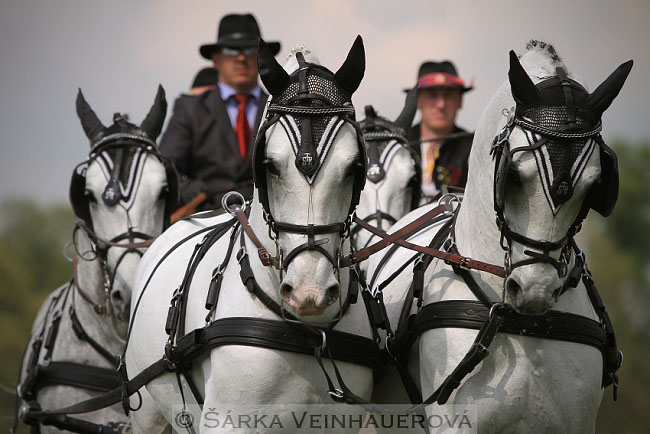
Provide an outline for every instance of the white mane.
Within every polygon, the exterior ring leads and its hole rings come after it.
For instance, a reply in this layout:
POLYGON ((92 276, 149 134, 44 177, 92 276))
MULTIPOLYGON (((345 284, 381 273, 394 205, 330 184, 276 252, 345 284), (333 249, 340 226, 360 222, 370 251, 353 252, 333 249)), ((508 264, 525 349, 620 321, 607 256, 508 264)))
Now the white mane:
POLYGON ((556 67, 562 67, 567 73, 568 77, 578 82, 584 86, 581 78, 569 71, 552 44, 542 41, 532 39, 526 45, 526 51, 519 56, 521 64, 533 81, 536 83, 553 76, 557 76, 556 67))
POLYGON ((285 71, 290 74, 298 69, 298 62, 296 58, 296 53, 301 52, 307 62, 320 65, 320 60, 312 52, 309 48, 302 44, 297 44, 293 49, 292 47, 291 53, 287 55, 286 62, 284 66, 285 71))

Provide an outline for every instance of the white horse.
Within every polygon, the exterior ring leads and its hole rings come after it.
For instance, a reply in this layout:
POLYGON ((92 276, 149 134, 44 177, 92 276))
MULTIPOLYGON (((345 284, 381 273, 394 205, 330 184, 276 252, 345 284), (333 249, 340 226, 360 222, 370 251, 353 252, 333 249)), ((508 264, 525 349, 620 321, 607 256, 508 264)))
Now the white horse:
POLYGON ((22 418, 30 424, 41 424, 39 433, 47 433, 88 428, 89 422, 108 433, 119 432, 129 421, 120 405, 73 417, 62 415, 33 419, 33 411, 65 407, 99 395, 118 386, 117 364, 124 347, 128 324, 132 286, 144 246, 162 232, 176 201, 177 181, 173 168, 167 169, 157 151, 154 141, 161 131, 166 111, 166 103, 163 88, 159 87, 154 104, 146 118, 138 128, 116 112, 113 126, 104 127, 79 90, 77 98, 77 112, 91 146, 89 159, 75 168, 70 189, 71 203, 78 219, 73 239, 77 254, 73 262, 73 279, 48 296, 37 315, 23 361, 18 392, 22 400, 22 418))
MULTIPOLYGON (((419 159, 410 147, 406 135, 412 123, 417 107, 417 88, 413 88, 407 96, 403 110, 393 123, 376 113, 372 106, 365 106, 366 117, 360 124, 366 145, 369 160, 366 184, 361 194, 357 212, 358 217, 376 227, 385 231, 410 211, 417 207, 420 199, 421 179, 421 171, 419 159)), ((356 250, 362 249, 377 240, 376 236, 356 225, 352 230, 353 244, 356 250)), ((363 262, 360 266, 362 272, 366 272, 367 262, 363 262)))
MULTIPOLYGON (((133 301, 131 334, 125 358, 130 379, 161 358, 166 344, 182 341, 182 334, 235 322, 244 328, 255 321, 264 323, 266 328, 287 327, 280 315, 299 328, 318 332, 317 348, 324 338, 316 325, 336 324, 333 331, 344 331, 369 340, 371 329, 362 303, 351 304, 338 320, 348 301, 350 272, 336 267, 341 254, 350 248, 346 237, 349 221, 365 177, 365 157, 358 129, 349 117, 355 112, 349 99, 363 77, 365 61, 362 41, 358 37, 342 67, 334 74, 317 64, 305 47, 295 49, 283 70, 262 41, 258 56, 261 79, 272 96, 264 124, 259 131, 253 159, 256 189, 248 218, 251 230, 244 234, 229 214, 201 219, 201 214, 173 225, 147 251, 140 266, 133 301), (182 304, 186 314, 172 313, 171 340, 164 327, 172 299, 182 304), (226 228, 225 223, 236 229, 219 238, 214 234, 201 244, 209 227, 226 228), (184 277, 190 269, 193 276, 189 283, 184 277), (212 298, 211 282, 218 295, 212 298), (192 258, 195 252, 203 259, 192 258)), ((332 403, 325 377, 311 350, 311 356, 272 348, 263 348, 238 343, 206 348, 180 376, 167 372, 148 382, 141 392, 141 409, 131 412, 134 432, 156 433, 179 427, 179 414, 201 429, 213 422, 214 416, 245 406, 255 406, 258 415, 269 409, 268 404, 290 403, 302 405, 332 403)), ((360 395, 368 397, 372 388, 372 371, 368 367, 342 361, 336 364, 360 395)), ((255 432, 255 427, 235 426, 231 432, 255 432)), ((277 340, 292 340, 292 332, 277 340)), ((131 406, 138 406, 138 400, 132 397, 131 406)))
MULTIPOLYGON (((450 403, 475 405, 480 433, 593 433, 597 410, 602 396, 602 386, 616 381, 617 347, 605 343, 607 314, 597 314, 589 295, 588 272, 579 275, 581 260, 569 245, 590 207, 607 216, 615 205, 618 183, 615 155, 600 139, 600 117, 620 91, 633 63, 624 63, 590 95, 574 74, 566 75, 566 68, 551 45, 531 40, 520 60, 511 51, 509 79, 494 94, 480 121, 470 156, 470 173, 462 204, 456 214, 453 229, 443 246, 450 251, 491 264, 503 264, 505 251, 505 279, 485 273, 454 268, 434 258, 424 272, 423 310, 415 317, 417 326, 422 311, 451 306, 450 300, 472 300, 465 311, 454 310, 461 318, 485 327, 488 318, 515 320, 526 326, 495 335, 493 342, 480 340, 472 350, 481 354, 481 345, 489 345, 489 355, 471 372, 456 377, 460 385, 451 384, 440 396, 440 387, 465 356, 477 336, 477 331, 450 325, 424 330, 419 339, 419 371, 417 358, 411 358, 415 382, 420 382, 422 398, 437 393, 438 403, 444 403, 451 392, 450 403), (566 332, 564 339, 542 339, 529 335, 557 318, 570 318, 573 326, 548 333, 566 332), (575 338, 590 327, 602 346, 601 350, 575 338), (498 307, 488 317, 487 310, 493 305, 498 307), (470 318, 481 313, 480 321, 470 318), (567 271, 578 270, 577 277, 567 271)), ((385 290, 389 316, 394 327, 413 275, 408 269, 385 290)), ((379 281, 389 275, 413 253, 400 248, 379 273, 379 281)), ((427 244, 440 228, 440 223, 422 235, 412 238, 414 243, 427 244)), ((403 226, 427 210, 422 208, 399 221, 396 227, 403 226)), ((381 258, 373 258, 369 271, 374 272, 381 258)), ((447 318, 441 309, 429 321, 447 318)))

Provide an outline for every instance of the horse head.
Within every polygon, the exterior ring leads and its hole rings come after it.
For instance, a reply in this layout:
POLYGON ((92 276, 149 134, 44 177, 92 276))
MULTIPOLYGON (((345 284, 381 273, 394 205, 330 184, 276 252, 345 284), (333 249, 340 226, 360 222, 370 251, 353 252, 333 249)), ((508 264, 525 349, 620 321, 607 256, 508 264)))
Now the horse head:
MULTIPOLYGON (((365 179, 366 156, 358 126, 355 121, 351 97, 359 85, 365 71, 365 57, 362 39, 358 37, 343 64, 335 74, 320 64, 304 46, 296 48, 283 69, 261 40, 258 61, 261 79, 272 97, 266 113, 266 120, 258 132, 253 159, 256 190, 255 200, 261 203, 265 219, 280 259, 280 298, 299 316, 318 315, 342 297, 338 260, 347 244, 350 216, 357 204, 365 179)), ((253 222, 254 207, 250 217, 253 222)))
POLYGON ((74 241, 79 260, 95 267, 91 277, 79 275, 78 288, 98 313, 107 314, 118 320, 119 334, 124 334, 129 316, 131 288, 143 248, 166 227, 170 213, 175 207, 178 190, 176 172, 163 156, 158 153, 155 141, 161 130, 166 112, 166 102, 163 88, 159 87, 153 106, 144 120, 139 126, 130 123, 125 115, 115 113, 112 126, 105 127, 79 91, 77 98, 77 113, 91 146, 89 158, 75 168, 70 187, 70 198, 73 209, 78 219, 74 241))
MULTIPOLYGON (((366 174, 367 182, 360 198, 357 215, 368 223, 375 223, 381 230, 386 230, 407 213, 419 205, 421 189, 421 169, 419 158, 409 146, 407 135, 417 109, 417 86, 409 91, 401 114, 393 122, 377 114, 372 106, 366 106, 364 120, 360 122, 368 155, 368 170, 366 174)), ((358 250, 368 245, 373 236, 356 225, 352 232, 354 247, 358 250)))
POLYGON ((561 292, 572 261, 571 239, 578 230, 589 209, 593 208, 605 216, 611 212, 616 201, 618 182, 616 156, 600 137, 601 116, 619 92, 632 66, 632 61, 623 64, 592 93, 588 92, 578 78, 570 74, 552 46, 539 41, 531 41, 521 59, 511 50, 509 80, 495 96, 479 126, 481 137, 474 142, 483 149, 475 149, 470 164, 480 166, 466 193, 476 195, 481 177, 484 185, 493 185, 492 191, 482 191, 483 197, 492 199, 501 245, 505 253, 506 279, 504 285, 506 300, 520 313, 541 314, 550 309, 561 292), (501 122, 497 122, 500 112, 504 115, 501 122), (484 148, 490 143, 490 151, 484 148), (486 182, 488 176, 493 182, 486 182))

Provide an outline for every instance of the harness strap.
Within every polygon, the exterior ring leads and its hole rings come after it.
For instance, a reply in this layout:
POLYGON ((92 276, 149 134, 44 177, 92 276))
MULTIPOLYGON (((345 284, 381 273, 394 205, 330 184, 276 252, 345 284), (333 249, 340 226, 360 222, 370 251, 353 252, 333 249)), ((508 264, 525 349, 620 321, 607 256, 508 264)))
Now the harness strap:
POLYGON ((409 232, 410 226, 419 226, 427 220, 422 217, 430 218, 429 214, 433 214, 440 207, 437 207, 405 227, 389 235, 382 231, 360 220, 355 218, 355 223, 359 224, 372 233, 383 238, 383 240, 368 248, 371 252, 367 253, 365 248, 343 259, 344 260, 349 259, 351 263, 357 262, 364 259, 377 251, 374 247, 381 244, 379 250, 385 246, 384 242, 394 243, 406 248, 443 260, 448 263, 455 264, 461 267, 469 269, 475 269, 493 274, 499 277, 505 277, 505 268, 465 257, 458 254, 449 253, 434 249, 417 245, 401 239, 403 235, 409 232), (417 221, 418 225, 414 225, 417 221))
POLYGON ((123 234, 115 239, 111 240, 105 240, 98 235, 83 221, 76 222, 76 226, 84 230, 95 240, 108 246, 125 248, 130 249, 145 248, 150 246, 155 239, 149 235, 133 231, 127 234, 123 234), (120 239, 124 239, 129 236, 130 235, 136 238, 146 239, 145 241, 139 242, 122 243, 118 242, 120 239))
POLYGON ((356 216, 353 221, 372 233, 381 237, 382 239, 376 243, 370 246, 352 253, 340 260, 340 267, 348 267, 356 263, 363 261, 373 254, 381 250, 390 244, 396 243, 405 246, 401 239, 414 229, 419 228, 425 224, 434 217, 445 212, 450 212, 453 210, 450 204, 442 204, 429 211, 412 222, 389 235, 379 229, 372 226, 356 216))
POLYGON ((124 422, 110 422, 105 425, 86 421, 81 419, 70 417, 66 415, 51 415, 43 418, 37 419, 32 418, 32 413, 40 411, 40 405, 36 402, 29 402, 23 410, 23 415, 25 423, 33 426, 31 433, 41 433, 37 425, 49 426, 53 426, 61 430, 84 434, 122 434, 127 432, 128 423, 124 422))
POLYGON ((73 330, 78 339, 87 342, 96 351, 109 362, 112 366, 117 367, 120 358, 112 354, 94 339, 88 335, 85 331, 76 314, 73 303, 71 303, 69 313, 73 330))
MULTIPOLYGON (((182 369, 183 364, 218 346, 227 345, 239 345, 260 347, 309 355, 313 354, 315 348, 320 348, 323 344, 321 335, 304 332, 308 329, 289 323, 257 318, 237 317, 217 319, 206 328, 193 330, 178 340, 177 344, 169 354, 170 359, 164 357, 155 362, 131 379, 126 384, 98 397, 62 409, 35 411, 32 416, 38 418, 59 414, 79 414, 97 410, 115 404, 130 396, 147 383, 165 372, 173 372, 175 368, 182 369)), ((326 348, 330 349, 334 358, 341 361, 358 364, 376 369, 381 369, 385 357, 377 347, 374 340, 347 333, 333 330, 327 334, 326 348)))
POLYGON ((235 211, 235 215, 242 226, 245 233, 258 249, 258 255, 260 260, 264 266, 272 266, 277 269, 281 269, 281 265, 278 260, 278 259, 271 256, 261 243, 250 226, 242 208, 235 211))
POLYGON ((25 380, 25 384, 37 384, 39 389, 43 387, 57 385, 65 385, 80 388, 104 392, 109 391, 116 387, 120 384, 120 377, 116 370, 109 368, 85 365, 73 362, 51 362, 47 365, 39 365, 29 373, 25 380))

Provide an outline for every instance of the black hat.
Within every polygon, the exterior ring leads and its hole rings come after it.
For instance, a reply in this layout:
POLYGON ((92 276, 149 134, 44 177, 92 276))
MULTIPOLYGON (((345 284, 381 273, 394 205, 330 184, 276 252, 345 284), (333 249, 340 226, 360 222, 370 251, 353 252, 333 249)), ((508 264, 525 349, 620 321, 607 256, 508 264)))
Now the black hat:
POLYGON ((214 85, 218 82, 218 77, 219 75, 217 70, 212 67, 207 67, 200 70, 195 77, 191 87, 193 88, 197 87, 201 87, 205 86, 214 85))
POLYGON ((417 87, 421 89, 424 88, 431 88, 442 87, 457 88, 464 92, 468 91, 473 89, 473 82, 466 86, 465 81, 458 77, 457 70, 451 61, 446 60, 441 62, 428 61, 421 64, 419 69, 417 87))
MULTIPOLYGON (((217 50, 223 47, 241 48, 252 47, 256 47, 261 36, 258 24, 255 18, 252 14, 230 14, 223 17, 220 22, 218 29, 217 40, 215 44, 205 44, 200 47, 200 54, 207 59, 211 59, 211 55, 217 50)), ((280 51, 280 42, 274 41, 269 42, 265 41, 267 45, 275 56, 280 51)))

